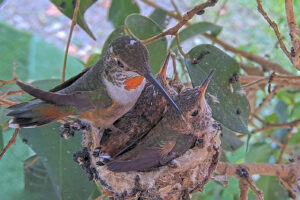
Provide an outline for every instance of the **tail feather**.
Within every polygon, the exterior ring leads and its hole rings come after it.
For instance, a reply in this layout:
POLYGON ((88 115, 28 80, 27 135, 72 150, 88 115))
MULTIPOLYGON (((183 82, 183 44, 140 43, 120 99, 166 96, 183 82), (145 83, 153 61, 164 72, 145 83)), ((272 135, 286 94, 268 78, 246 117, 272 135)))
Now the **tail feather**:
POLYGON ((63 109, 58 106, 51 104, 38 100, 33 100, 28 102, 22 103, 8 107, 8 109, 13 110, 6 115, 8 116, 12 116, 13 118, 14 119, 10 120, 9 125, 12 128, 31 128, 36 126, 40 126, 51 122, 63 117, 65 117, 67 113, 63 112, 63 109))

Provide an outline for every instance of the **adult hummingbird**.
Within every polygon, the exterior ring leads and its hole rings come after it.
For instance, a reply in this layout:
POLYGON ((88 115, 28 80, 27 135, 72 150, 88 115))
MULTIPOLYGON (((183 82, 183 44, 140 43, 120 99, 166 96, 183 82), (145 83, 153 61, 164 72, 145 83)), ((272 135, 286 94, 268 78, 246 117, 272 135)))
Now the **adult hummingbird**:
MULTIPOLYGON (((137 140, 142 137, 150 131, 153 126, 159 122, 166 112, 167 108, 167 102, 165 98, 159 92, 157 88, 147 81, 145 87, 133 108, 114 123, 114 126, 127 133, 125 134, 115 132, 107 134, 107 129, 105 132, 100 144, 101 148, 101 152, 111 156, 113 156, 118 153, 123 149, 129 146, 137 140)), ((166 78, 166 74, 170 55, 170 52, 166 58, 164 63, 156 77, 158 81, 164 88, 170 95, 170 89, 167 82, 166 78)))
POLYGON ((30 101, 8 107, 11 111, 7 116, 14 116, 10 123, 10 127, 15 128, 26 128, 38 126, 66 117, 74 117, 89 122, 95 127, 108 128, 114 131, 118 130, 112 125, 115 121, 127 112, 134 106, 142 91, 146 83, 145 78, 159 89, 159 90, 178 112, 180 112, 179 108, 163 88, 155 79, 150 72, 149 55, 147 49, 141 42, 134 38, 129 36, 121 36, 110 44, 105 56, 98 61, 96 65, 88 68, 76 76, 70 79, 64 83, 49 91, 44 91, 18 81, 17 83, 21 89, 28 93, 36 98, 30 101))
POLYGON ((197 139, 201 139, 203 135, 208 131, 212 123, 212 113, 210 108, 205 99, 205 93, 208 85, 215 71, 212 71, 201 85, 193 89, 187 89, 181 93, 175 98, 175 102, 181 107, 182 113, 186 120, 186 122, 177 117, 173 110, 169 109, 164 117, 146 136, 136 147, 120 156, 113 158, 109 161, 106 164, 111 171, 120 172, 134 171, 147 170, 154 167, 162 166, 185 153, 189 149, 194 146, 197 139))

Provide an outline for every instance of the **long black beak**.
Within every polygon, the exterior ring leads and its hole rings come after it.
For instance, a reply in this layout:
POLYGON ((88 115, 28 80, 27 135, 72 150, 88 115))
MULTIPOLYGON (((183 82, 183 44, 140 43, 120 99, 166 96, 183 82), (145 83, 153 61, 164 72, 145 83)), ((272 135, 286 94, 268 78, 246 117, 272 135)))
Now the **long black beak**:
POLYGON ((211 81, 212 78, 214 74, 215 70, 212 70, 208 76, 202 83, 199 87, 199 92, 201 92, 199 101, 202 102, 205 96, 206 91, 210 81, 211 81))
POLYGON ((147 73, 145 76, 145 78, 157 88, 159 89, 159 90, 167 100, 176 110, 180 114, 182 114, 181 110, 179 108, 175 102, 173 100, 167 93, 161 85, 153 76, 151 73, 147 73))

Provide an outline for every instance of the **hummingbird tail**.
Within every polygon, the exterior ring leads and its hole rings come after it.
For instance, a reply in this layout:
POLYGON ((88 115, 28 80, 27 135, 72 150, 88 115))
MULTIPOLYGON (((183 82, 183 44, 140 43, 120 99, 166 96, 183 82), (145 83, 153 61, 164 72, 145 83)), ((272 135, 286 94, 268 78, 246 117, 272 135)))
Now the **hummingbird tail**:
POLYGON ((11 119, 9 123, 9 127, 14 128, 31 128, 49 123, 58 119, 66 116, 65 113, 61 107, 38 100, 33 100, 31 101, 18 104, 8 107, 8 110, 13 110, 6 115, 14 117, 11 119))

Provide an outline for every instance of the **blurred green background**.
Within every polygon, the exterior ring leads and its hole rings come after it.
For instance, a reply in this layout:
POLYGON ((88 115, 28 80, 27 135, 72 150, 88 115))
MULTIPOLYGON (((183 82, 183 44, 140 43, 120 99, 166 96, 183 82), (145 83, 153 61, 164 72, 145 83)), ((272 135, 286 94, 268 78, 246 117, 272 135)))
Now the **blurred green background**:
MULTIPOLYGON (((31 130, 27 129, 22 132, 15 145, 11 147, 0 161, 0 200, 19 199, 93 199, 101 194, 93 183, 88 181, 87 177, 84 173, 72 160, 72 154, 80 149, 80 134, 70 140, 61 140, 57 130, 58 124, 51 124, 45 127, 31 130), (34 159, 38 151, 39 161, 27 169, 23 168, 34 159)), ((8 80, 12 78, 13 62, 17 60, 17 75, 23 81, 27 81, 43 89, 49 89, 58 83, 61 76, 64 50, 71 21, 53 6, 50 1, 7 0, 0 3, 0 80, 8 80)), ((299 75, 279 47, 276 37, 266 22, 256 9, 256 1, 240 0, 234 1, 220 0, 215 7, 207 9, 204 15, 193 17, 192 23, 206 21, 222 27, 218 38, 242 50, 259 55, 278 63, 291 73, 299 75)), ((99 55, 107 38, 114 28, 123 24, 122 17, 134 12, 147 16, 153 14, 154 9, 139 1, 131 7, 127 4, 113 6, 112 2, 107 0, 99 0, 85 12, 85 19, 97 41, 93 40, 85 31, 78 27, 74 30, 67 67, 67 78, 81 71, 89 60, 91 55, 99 55), (107 14, 113 9, 118 9, 124 8, 120 15, 107 14)), ((242 137, 242 142, 237 142, 236 150, 232 151, 227 147, 222 156, 222 160, 235 164, 250 162, 276 163, 281 149, 273 142, 258 132, 251 137, 247 152, 246 143, 247 137, 242 137)), ((266 105, 259 115, 263 120, 269 123, 281 123, 291 121, 300 118, 300 91, 293 88, 284 88, 266 105)), ((203 193, 197 193, 193 195, 193 199, 238 199, 239 195, 238 182, 234 177, 226 187, 211 181, 207 184, 203 193)), ((272 20, 277 22, 284 41, 287 46, 291 46, 288 34, 284 6, 284 1, 270 0, 262 3, 272 20)), ((258 175, 253 177, 257 185, 265 194, 265 199, 288 199, 287 193, 275 177, 263 177, 258 175)), ((8 112, 0 105, 0 150, 7 143, 14 130, 7 128, 8 118, 4 115, 8 112)), ((187 52, 197 44, 212 44, 202 36, 198 35, 183 43, 183 49, 187 52)), ((288 149, 293 152, 299 151, 300 133, 299 126, 294 128, 291 140, 288 145, 288 149)), ((284 128, 267 131, 270 136, 283 143, 288 129, 284 128)), ((200 3, 195 0, 175 1, 182 13, 200 3)), ((296 20, 300 24, 300 0, 293 0, 296 20)), ((256 106, 260 103, 267 94, 267 87, 257 92, 256 106)), ((0 88, 0 95, 11 90, 17 90, 16 86, 12 84, 0 88)), ((228 52, 238 62, 244 62, 254 67, 258 65, 228 52)), ((168 10, 172 8, 169 1, 154 1, 168 10)), ((23 101, 31 97, 25 95, 13 96, 14 100, 23 101)), ((159 67, 164 57, 163 53, 160 59, 155 59, 155 66, 159 67)), ((289 154, 284 154, 284 161, 290 159, 289 154)), ((249 199, 255 199, 254 195, 250 192, 249 199)), ((170 25, 174 25, 176 21, 170 19, 170 25)), ((183 74, 182 80, 188 81, 183 74)), ((246 73, 240 70, 241 75, 246 73)), ((170 36, 167 42, 171 42, 170 36)), ((254 128, 249 126, 250 131, 254 128)))

